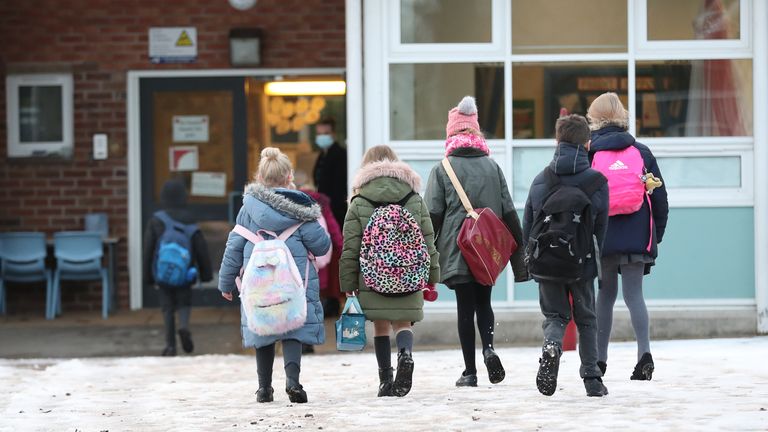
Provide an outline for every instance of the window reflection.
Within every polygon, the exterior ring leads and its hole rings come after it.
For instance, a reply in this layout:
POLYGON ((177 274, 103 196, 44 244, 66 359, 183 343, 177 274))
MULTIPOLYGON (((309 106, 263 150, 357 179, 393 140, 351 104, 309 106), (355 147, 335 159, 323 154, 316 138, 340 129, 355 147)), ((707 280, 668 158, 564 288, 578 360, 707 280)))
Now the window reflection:
POLYGON ((647 6, 648 24, 647 34, 648 40, 689 40, 740 39, 740 7, 739 0, 648 0, 647 6))

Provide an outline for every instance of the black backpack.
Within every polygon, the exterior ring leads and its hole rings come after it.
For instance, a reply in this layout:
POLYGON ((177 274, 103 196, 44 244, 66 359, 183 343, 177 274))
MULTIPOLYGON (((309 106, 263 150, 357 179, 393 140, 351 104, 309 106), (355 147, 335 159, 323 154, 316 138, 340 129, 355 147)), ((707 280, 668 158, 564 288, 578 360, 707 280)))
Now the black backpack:
POLYGON ((544 173, 548 188, 548 193, 540 209, 534 216, 526 251, 526 261, 529 272, 534 279, 567 283, 575 282, 581 279, 587 261, 592 257, 597 241, 593 238, 594 224, 593 211, 590 197, 606 183, 605 177, 600 173, 596 173, 574 186, 563 184, 558 175, 550 168, 546 168, 544 173))

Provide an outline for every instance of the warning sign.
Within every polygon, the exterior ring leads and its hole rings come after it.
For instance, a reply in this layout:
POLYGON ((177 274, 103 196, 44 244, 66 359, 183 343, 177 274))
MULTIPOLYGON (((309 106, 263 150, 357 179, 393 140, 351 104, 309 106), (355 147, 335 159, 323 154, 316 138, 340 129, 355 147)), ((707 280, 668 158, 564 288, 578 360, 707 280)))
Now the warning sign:
POLYGON ((199 166, 198 150, 197 146, 174 146, 169 148, 169 169, 171 172, 184 171, 196 171, 199 166))
POLYGON ((197 51, 196 28, 192 27, 154 27, 149 29, 149 54, 150 60, 154 63, 177 63, 194 62, 197 57, 197 51))

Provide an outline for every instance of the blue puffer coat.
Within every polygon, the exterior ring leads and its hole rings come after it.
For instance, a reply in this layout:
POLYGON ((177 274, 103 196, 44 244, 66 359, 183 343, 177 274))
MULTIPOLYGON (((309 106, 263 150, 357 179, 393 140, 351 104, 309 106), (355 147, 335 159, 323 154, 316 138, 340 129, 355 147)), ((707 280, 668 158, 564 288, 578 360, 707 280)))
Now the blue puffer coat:
MULTIPOLYGON (((305 222, 286 242, 300 272, 304 276, 307 261, 308 251, 317 256, 323 256, 330 248, 330 237, 317 221, 321 213, 319 205, 303 192, 286 189, 269 189, 257 184, 251 184, 246 187, 242 207, 235 221, 254 233, 261 229, 275 232, 279 235, 284 230, 300 222, 305 222)), ((248 329, 245 315, 241 312, 241 323, 244 347, 261 347, 269 345, 279 340, 294 339, 306 344, 322 344, 326 340, 323 322, 323 311, 319 298, 319 281, 315 267, 311 265, 306 293, 307 309, 307 318, 304 326, 283 335, 275 336, 259 336, 248 329)), ((239 274, 241 268, 247 264, 254 245, 238 234, 230 232, 219 273, 219 290, 224 293, 231 293, 237 290, 235 279, 239 274)))
MULTIPOLYGON (((665 231, 669 211, 666 184, 656 189, 649 197, 652 204, 649 209, 648 200, 644 201, 642 207, 634 213, 625 215, 616 215, 609 217, 608 230, 603 249, 603 256, 618 254, 640 254, 656 258, 658 253, 657 244, 662 242, 665 231), (650 232, 651 212, 654 230, 650 232), (651 239, 651 250, 646 249, 651 239)), ((637 148, 643 159, 645 168, 663 181, 661 172, 654 156, 648 147, 636 141, 634 137, 622 128, 615 126, 607 126, 592 133, 592 140, 589 152, 591 160, 596 152, 622 150, 630 146, 637 148)), ((650 272, 650 265, 646 265, 646 273, 650 272)))

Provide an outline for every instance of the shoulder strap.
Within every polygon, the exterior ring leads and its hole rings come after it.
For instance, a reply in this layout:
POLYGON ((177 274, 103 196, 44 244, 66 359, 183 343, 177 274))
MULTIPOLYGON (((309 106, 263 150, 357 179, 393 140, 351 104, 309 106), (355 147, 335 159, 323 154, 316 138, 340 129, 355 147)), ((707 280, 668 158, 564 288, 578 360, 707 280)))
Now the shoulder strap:
POLYGON ((447 157, 442 160, 442 165, 446 171, 447 174, 462 203, 463 206, 469 215, 474 219, 478 219, 479 215, 475 212, 467 196, 452 167, 447 157))
POLYGON ((167 229, 170 226, 175 225, 177 222, 172 218, 170 216, 165 210, 161 210, 154 213, 155 216, 163 222, 167 229))
POLYGON ((384 203, 372 200, 362 195, 356 195, 352 197, 350 201, 355 200, 353 199, 359 198, 364 200, 371 204, 372 206, 376 207, 380 207, 384 205, 384 203))
POLYGON ((255 234, 243 226, 238 224, 234 227, 233 232, 234 232, 240 235, 250 242, 255 244, 261 241, 263 241, 263 237, 259 235, 255 234))
POLYGON ((407 194, 399 201, 396 204, 402 207, 403 207, 407 204, 411 197, 415 195, 416 193, 413 191, 412 191, 407 194))
POLYGON ((301 222, 288 228, 284 230, 281 234, 277 236, 277 239, 284 241, 285 241, 299 229, 304 223, 305 222, 301 222))
POLYGON ((600 173, 596 172, 593 176, 589 177, 578 184, 580 189, 590 198, 596 192, 607 182, 606 178, 600 173))

